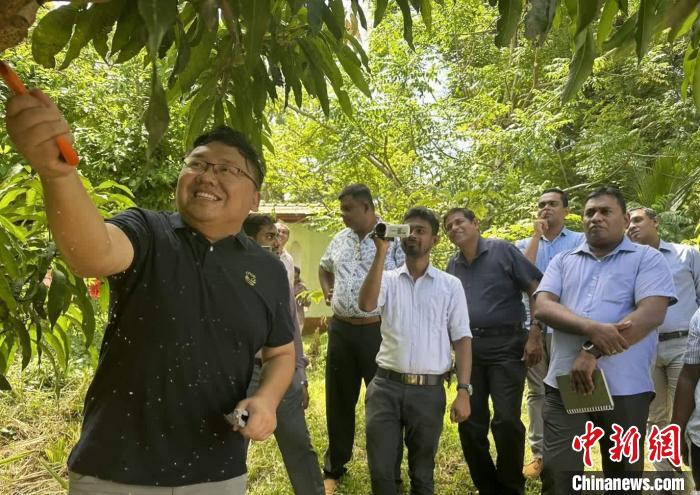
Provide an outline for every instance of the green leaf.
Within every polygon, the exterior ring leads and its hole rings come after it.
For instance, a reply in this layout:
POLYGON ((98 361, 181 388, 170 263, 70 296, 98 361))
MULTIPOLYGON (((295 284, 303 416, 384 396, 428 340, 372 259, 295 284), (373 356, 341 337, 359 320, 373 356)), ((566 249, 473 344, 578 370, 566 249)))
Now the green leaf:
POLYGON ((261 54, 263 39, 269 28, 270 20, 270 0, 256 0, 252 2, 242 2, 242 15, 247 28, 244 38, 244 43, 247 51, 246 56, 246 62, 249 67, 254 67, 261 54))
POLYGON ((697 111, 700 112, 700 65, 697 61, 697 55, 696 57, 696 62, 694 67, 693 78, 693 100, 697 111))
POLYGON ((597 37, 597 46, 598 50, 602 50, 605 41, 611 33, 615 16, 619 9, 617 0, 606 0, 598 26, 597 37))
POLYGON ((627 19, 615 32, 603 45, 604 50, 606 51, 622 47, 626 43, 632 40, 637 22, 637 13, 627 19))
POLYGON ((3 272, 0 270, 0 300, 4 301, 8 309, 12 312, 17 312, 17 303, 13 295, 10 285, 3 272))
POLYGON ((525 17, 525 34, 526 38, 534 42, 542 43, 551 27, 556 11, 558 0, 531 0, 529 9, 525 17))
POLYGON ((80 309, 82 320, 81 328, 85 337, 87 347, 91 346, 94 337, 95 327, 95 317, 91 299, 89 298, 84 281, 80 278, 76 278, 73 287, 74 293, 76 297, 76 303, 80 309))
POLYGON ((596 55, 595 44, 592 33, 592 29, 590 26, 586 32, 585 42, 577 49, 569 66, 569 76, 562 94, 562 104, 567 103, 578 91, 591 73, 596 55))
POLYGON ((150 157, 160 142, 166 130, 169 123, 169 112, 164 90, 159 79, 156 65, 154 63, 151 80, 151 94, 148 107, 145 118, 145 126, 148 131, 148 144, 147 155, 150 157))
POLYGON ((496 46, 500 48, 507 47, 510 43, 517 30, 522 11, 522 0, 498 0, 499 17, 496 24, 497 33, 495 39, 496 46))
POLYGON ((308 12, 307 17, 309 25, 311 28, 312 33, 316 33, 320 32, 323 18, 323 14, 327 7, 324 0, 308 0, 308 12))
POLYGON ((197 136, 201 134, 208 120, 212 113, 212 109, 214 104, 215 94, 209 91, 204 90, 199 92, 197 96, 192 102, 189 113, 186 140, 186 144, 189 148, 197 136))
POLYGON ((657 0, 640 0, 640 4, 638 12, 636 33, 635 34, 637 59, 641 61, 643 57, 648 51, 650 42, 654 32, 656 16, 655 17, 657 0))
MULTIPOLYGON (((9 382, 6 377, 2 374, 0 374, 0 390, 10 391, 12 388, 9 382)), ((32 452, 29 453, 33 453, 33 450, 32 452)))
POLYGON ((176 76, 178 75, 186 68, 190 58, 190 46, 187 40, 183 25, 178 21, 175 26, 175 39, 177 50, 177 55, 176 60, 169 78, 168 86, 170 87, 174 84, 176 76))
POLYGON ((358 89, 360 89, 366 96, 371 97, 371 91, 362 71, 360 61, 352 50, 348 46, 343 44, 336 51, 336 55, 345 71, 358 89))
POLYGON ((600 0, 578 0, 577 13, 577 24, 575 37, 576 39, 576 47, 578 47, 585 42, 586 35, 585 31, 588 27, 592 27, 592 24, 596 17, 600 9, 600 0))
POLYGON ((77 8, 72 5, 65 5, 56 9, 50 10, 39 22, 32 34, 32 54, 35 61, 45 67, 50 68, 55 67, 55 57, 65 46, 70 40, 77 13, 77 8))
POLYGON ((13 325, 17 334, 19 338, 21 351, 22 355, 22 359, 21 368, 25 369, 29 363, 31 359, 32 353, 32 347, 31 338, 29 333, 27 329, 23 323, 17 320, 12 319, 14 324, 13 325))
POLYGON ((669 8, 666 13, 666 23, 670 28, 668 36, 669 41, 674 41, 678 35, 683 25, 693 12, 697 12, 697 9, 700 5, 700 0, 679 0, 669 8))
POLYGON ((47 305, 48 309, 48 315, 50 326, 53 327, 61 314, 63 313, 66 303, 66 299, 71 297, 65 274, 61 270, 54 268, 52 272, 52 281, 48 293, 48 301, 47 305))
POLYGON ((345 31, 345 12, 343 6, 342 0, 330 0, 330 8, 324 9, 323 16, 324 21, 330 32, 334 35, 337 40, 341 40, 343 38, 345 31))
POLYGON ((12 278, 19 278, 20 267, 16 261, 13 253, 20 253, 17 247, 4 230, 5 229, 0 228, 0 264, 12 278))
POLYGON ((115 23, 125 4, 125 0, 112 0, 105 3, 92 4, 88 9, 79 12, 75 24, 75 29, 62 64, 59 69, 67 68, 73 60, 80 54, 81 50, 103 30, 108 29, 115 23))
POLYGON ((429 32, 432 28, 432 0, 420 0, 420 12, 424 23, 429 32))
POLYGON ((375 28, 379 25, 383 18, 388 4, 388 0, 376 0, 376 4, 374 16, 374 26, 375 28))
POLYGON ((168 101, 172 101, 176 97, 188 91, 194 83, 207 68, 211 66, 211 53, 218 35, 214 32, 205 32, 201 38, 200 42, 192 48, 188 62, 185 68, 176 79, 168 92, 168 101))
POLYGON ((148 36, 147 48, 152 61, 155 62, 158 57, 158 51, 164 36, 171 28, 175 22, 178 13, 177 6, 177 2, 170 0, 138 0, 138 10, 147 28, 148 36))
POLYGON ((67 357, 65 354, 65 349, 63 344, 54 334, 50 333, 45 333, 44 339, 49 346, 52 350, 58 362, 63 370, 67 369, 67 363, 68 365, 67 357))
POLYGON ((129 0, 127 5, 123 8, 117 22, 115 31, 112 39, 111 50, 110 52, 112 56, 126 47, 130 43, 138 29, 142 26, 142 20, 136 7, 136 0, 129 0))
MULTIPOLYGON (((411 49, 415 49, 413 42, 412 23, 412 17, 410 7, 408 0, 396 0, 402 13, 403 19, 403 36, 405 40, 411 49)), ((516 1, 521 1, 519 0, 513 0, 516 1)))

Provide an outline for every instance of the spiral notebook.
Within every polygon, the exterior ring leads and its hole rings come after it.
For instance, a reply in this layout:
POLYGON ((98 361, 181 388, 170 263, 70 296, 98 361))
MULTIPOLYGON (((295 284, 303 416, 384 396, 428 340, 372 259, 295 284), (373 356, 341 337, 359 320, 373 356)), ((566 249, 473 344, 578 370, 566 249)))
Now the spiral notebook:
POLYGON ((566 410, 568 414, 573 414, 606 411, 614 409, 614 402, 609 390, 604 374, 601 370, 597 369, 593 372, 594 392, 590 395, 585 395, 575 392, 571 387, 571 377, 569 374, 565 375, 558 375, 556 378, 560 394, 566 410))

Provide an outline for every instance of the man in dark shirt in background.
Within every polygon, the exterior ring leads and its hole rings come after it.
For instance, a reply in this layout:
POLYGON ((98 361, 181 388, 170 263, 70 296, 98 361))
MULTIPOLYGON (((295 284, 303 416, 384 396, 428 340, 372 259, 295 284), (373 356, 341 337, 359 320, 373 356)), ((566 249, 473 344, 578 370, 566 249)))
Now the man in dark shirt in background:
MULTIPOLYGON (((274 433, 286 469, 295 494, 300 495, 324 495, 324 487, 317 455, 312 446, 304 411, 309 404, 308 385, 305 370, 308 361, 304 354, 301 332, 296 315, 297 306, 294 300, 290 300, 290 311, 295 325, 294 341, 296 354, 294 378, 277 409, 277 428, 274 433)), ((268 249, 273 256, 279 259, 279 243, 278 224, 267 214, 251 213, 242 225, 247 235, 262 247, 268 249)), ((248 395, 253 395, 258 388, 262 363, 260 357, 256 356, 253 377, 248 389, 248 395)))
POLYGON ((464 454, 473 480, 481 495, 500 495, 523 494, 525 481, 522 472, 525 441, 525 428, 520 418, 526 371, 526 367, 536 364, 542 357, 542 346, 539 332, 527 333, 523 327, 525 312, 521 292, 534 293, 543 274, 514 246, 502 240, 482 238, 479 231, 479 223, 472 211, 465 208, 453 208, 443 216, 443 224, 449 239, 461 251, 450 259, 446 271, 458 277, 462 283, 467 298, 472 336, 472 376, 473 394, 471 398, 472 414, 468 420, 459 424, 459 433, 464 454), (491 458, 488 439, 489 421, 498 453, 496 464, 491 458), (489 395, 493 403, 494 417, 490 423, 489 395))
POLYGON ((54 104, 40 91, 9 99, 6 118, 9 137, 41 178, 50 229, 64 259, 80 277, 110 276, 110 312, 95 376, 87 392, 81 437, 68 459, 71 495, 102 493, 123 494, 149 492, 156 487, 177 487, 180 494, 244 495, 246 480, 244 437, 262 441, 276 429, 275 411, 292 378, 294 365, 293 327, 289 311, 289 290, 285 271, 240 230, 249 210, 256 209, 265 167, 242 135, 224 127, 197 138, 181 170, 176 190, 177 214, 131 209, 105 222, 90 199, 75 168, 62 161, 55 137, 71 139, 69 127, 54 104), (246 398, 246 388, 252 374, 254 354, 261 348, 264 362, 260 387, 254 396, 246 398), (247 426, 235 432, 223 416, 236 408, 249 411, 247 426))

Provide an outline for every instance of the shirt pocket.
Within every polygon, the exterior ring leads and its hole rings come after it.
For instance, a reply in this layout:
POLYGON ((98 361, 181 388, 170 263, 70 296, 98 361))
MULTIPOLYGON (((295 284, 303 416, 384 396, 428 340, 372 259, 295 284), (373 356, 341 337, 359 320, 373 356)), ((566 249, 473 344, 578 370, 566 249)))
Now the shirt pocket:
POLYGON ((605 276, 602 287, 601 300, 607 303, 623 305, 629 305, 634 298, 634 286, 631 274, 619 273, 613 272, 605 276))

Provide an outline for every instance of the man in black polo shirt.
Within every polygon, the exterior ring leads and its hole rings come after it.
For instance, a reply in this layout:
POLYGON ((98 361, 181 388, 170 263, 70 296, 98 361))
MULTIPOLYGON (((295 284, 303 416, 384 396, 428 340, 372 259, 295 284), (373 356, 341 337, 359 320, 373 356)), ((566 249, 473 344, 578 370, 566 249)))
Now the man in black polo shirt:
POLYGON ((447 272, 460 278, 467 297, 472 335, 472 376, 473 394, 471 398, 472 416, 458 426, 463 452, 473 480, 481 495, 500 495, 523 494, 525 482, 522 472, 525 442, 525 428, 521 420, 521 405, 527 367, 536 364, 542 356, 541 342, 534 332, 529 337, 522 324, 526 314, 520 293, 524 291, 530 295, 535 291, 542 274, 516 247, 502 240, 481 238, 479 223, 472 211, 465 208, 453 208, 443 216, 443 225, 451 242, 461 250, 448 261, 447 272), (497 463, 491 459, 488 436, 490 418, 489 395, 493 403, 494 413, 491 428, 497 451, 497 463))
POLYGON ((293 328, 289 310, 289 291, 285 270, 240 230, 249 211, 257 207, 264 170, 261 161, 242 135, 224 127, 196 139, 178 179, 176 198, 179 214, 163 213, 134 208, 104 222, 88 196, 75 169, 62 161, 54 139, 61 134, 70 140, 69 128, 54 104, 43 94, 35 91, 34 96, 16 96, 7 102, 7 127, 12 140, 41 178, 50 228, 63 256, 77 275, 89 277, 110 276, 110 312, 95 376, 87 392, 81 437, 68 459, 72 494, 104 493, 150 493, 157 487, 181 487, 177 493, 242 494, 246 491, 244 437, 262 441, 276 429, 275 410, 290 383, 294 369, 293 328), (255 352, 262 347, 264 363, 260 387, 254 396, 245 398, 255 352), (249 420, 243 429, 232 428, 223 416, 236 408, 249 411, 249 420))

